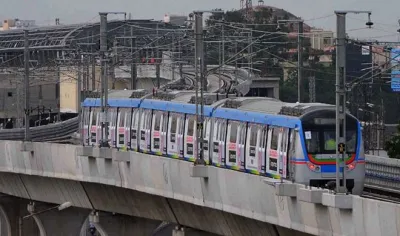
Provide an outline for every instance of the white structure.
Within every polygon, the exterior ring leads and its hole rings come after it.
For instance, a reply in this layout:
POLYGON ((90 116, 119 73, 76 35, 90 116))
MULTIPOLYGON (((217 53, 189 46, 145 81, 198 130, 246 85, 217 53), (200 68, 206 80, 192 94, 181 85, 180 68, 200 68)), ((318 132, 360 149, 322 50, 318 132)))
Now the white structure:
POLYGON ((334 45, 334 33, 331 31, 326 31, 322 29, 313 28, 315 29, 311 29, 310 34, 311 48, 319 50, 323 50, 326 48, 334 45))

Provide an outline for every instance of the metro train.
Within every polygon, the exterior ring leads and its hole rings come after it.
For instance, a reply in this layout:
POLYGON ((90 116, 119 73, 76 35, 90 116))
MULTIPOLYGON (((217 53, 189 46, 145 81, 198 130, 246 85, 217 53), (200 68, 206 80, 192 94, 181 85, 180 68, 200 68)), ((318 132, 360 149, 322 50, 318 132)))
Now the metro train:
MULTIPOLYGON (((275 99, 267 98, 239 97, 220 100, 204 107, 204 159, 208 165, 235 170, 277 179, 285 179, 308 186, 325 187, 330 182, 335 181, 336 162, 335 155, 336 151, 335 138, 335 111, 332 105, 317 103, 285 103, 275 99)), ((196 105, 173 101, 166 101, 154 99, 121 99, 108 99, 109 127, 108 139, 111 147, 179 159, 193 162, 199 152, 196 126, 196 105)), ((350 114, 346 114, 347 137, 346 152, 346 182, 348 190, 353 194, 361 194, 363 189, 365 172, 365 159, 360 122, 350 114)), ((81 122, 83 145, 92 146, 98 146, 101 140, 100 99, 86 99, 82 104, 81 122)))

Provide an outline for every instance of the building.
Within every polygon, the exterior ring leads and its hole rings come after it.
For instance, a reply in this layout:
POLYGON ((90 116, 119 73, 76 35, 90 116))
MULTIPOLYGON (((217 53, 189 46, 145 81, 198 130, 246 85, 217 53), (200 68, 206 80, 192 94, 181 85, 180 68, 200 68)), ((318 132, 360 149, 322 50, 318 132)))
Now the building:
POLYGON ((2 27, 0 27, 0 30, 10 30, 14 29, 29 28, 37 26, 34 20, 29 20, 11 19, 4 19, 2 23, 2 27))
POLYGON ((310 30, 309 36, 311 44, 311 48, 313 49, 320 50, 324 50, 328 48, 329 48, 335 44, 334 32, 330 31, 326 31, 322 29, 316 28, 314 28, 310 30))
POLYGON ((175 25, 182 26, 186 24, 187 22, 187 18, 189 17, 182 15, 171 15, 165 14, 163 22, 165 23, 169 23, 175 25))

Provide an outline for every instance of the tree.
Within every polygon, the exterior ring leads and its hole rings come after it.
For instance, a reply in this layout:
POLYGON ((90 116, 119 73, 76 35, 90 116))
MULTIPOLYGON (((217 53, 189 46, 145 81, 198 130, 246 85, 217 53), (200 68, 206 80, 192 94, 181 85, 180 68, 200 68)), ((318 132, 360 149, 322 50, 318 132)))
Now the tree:
POLYGON ((399 124, 397 127, 397 133, 392 136, 390 140, 388 140, 385 144, 385 149, 387 152, 389 157, 392 158, 396 159, 400 159, 400 121, 399 124))

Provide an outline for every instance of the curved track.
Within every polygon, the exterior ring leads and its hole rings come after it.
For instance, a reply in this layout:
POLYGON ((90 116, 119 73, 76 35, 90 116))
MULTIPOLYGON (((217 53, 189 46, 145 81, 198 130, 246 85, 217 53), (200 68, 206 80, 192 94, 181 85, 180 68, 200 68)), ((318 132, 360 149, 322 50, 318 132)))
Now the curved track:
MULTIPOLYGON (((78 131, 79 127, 79 119, 80 118, 76 117, 62 122, 51 124, 35 127, 30 127, 30 132, 31 140, 35 142, 53 142, 68 143, 72 138, 74 133, 78 131)), ((18 128, 16 129, 6 129, 0 130, 0 140, 24 140, 25 130, 24 128, 18 128)))

